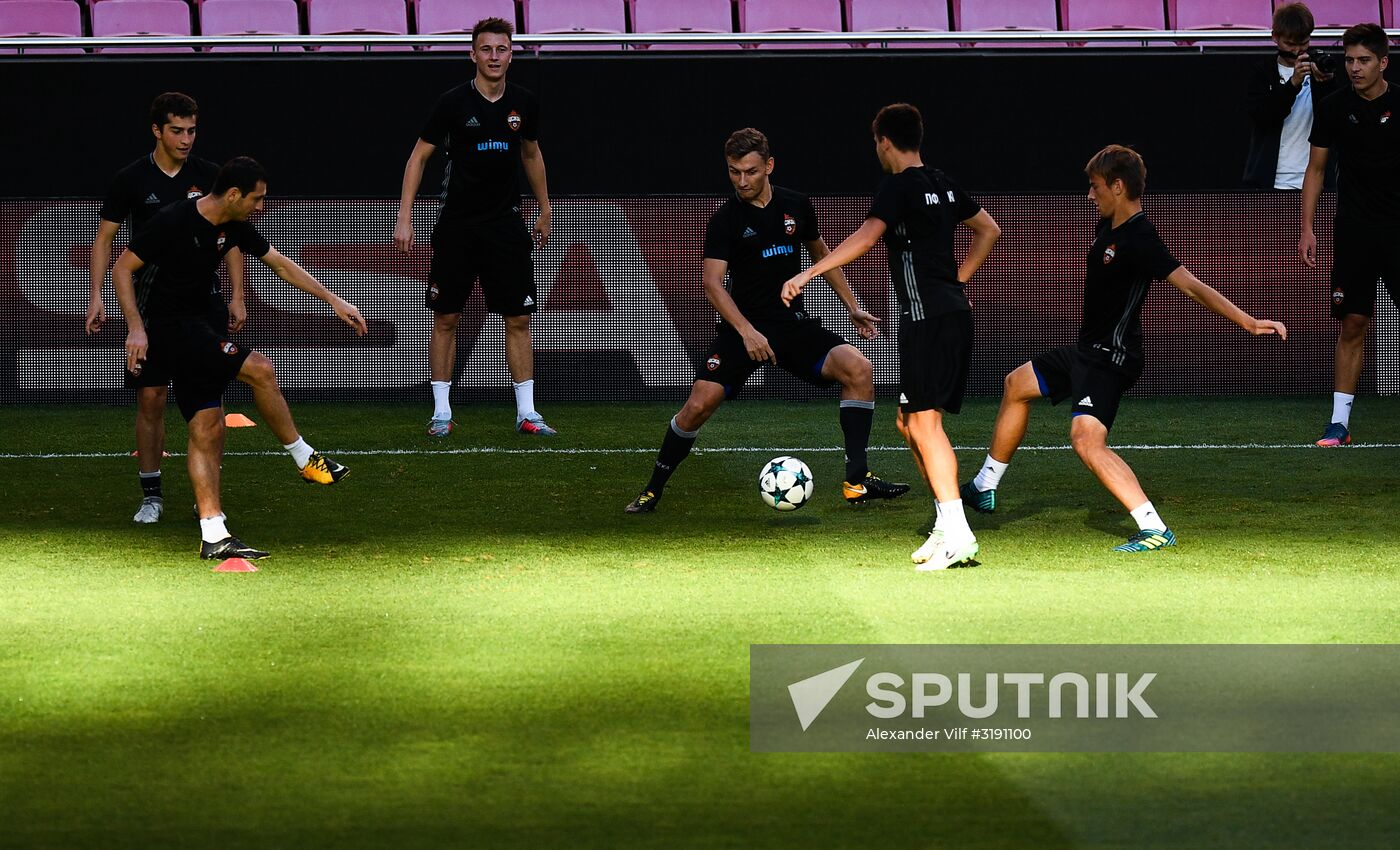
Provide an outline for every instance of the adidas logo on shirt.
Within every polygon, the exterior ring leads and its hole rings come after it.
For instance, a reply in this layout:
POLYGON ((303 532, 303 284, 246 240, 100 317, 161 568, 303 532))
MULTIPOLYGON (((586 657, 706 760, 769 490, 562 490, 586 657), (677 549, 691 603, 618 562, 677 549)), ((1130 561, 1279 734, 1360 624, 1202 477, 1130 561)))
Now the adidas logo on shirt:
POLYGON ((481 127, 480 122, 476 116, 472 116, 466 123, 465 126, 469 128, 476 127, 481 127))
POLYGON ((743 233, 741 238, 747 238, 754 237, 758 235, 756 231, 751 227, 746 227, 743 233))
POLYGON ((523 306, 529 307, 534 305, 534 300, 531 296, 527 295, 523 302, 523 306))
POLYGON ((909 404, 909 399, 905 393, 901 393, 899 397, 899 404, 909 404))
POLYGON ((160 200, 154 192, 148 195, 144 203, 151 204, 159 204, 160 200))
POLYGON ((1090 397, 1086 396, 1078 402, 1078 406, 1091 408, 1094 406, 1090 397))

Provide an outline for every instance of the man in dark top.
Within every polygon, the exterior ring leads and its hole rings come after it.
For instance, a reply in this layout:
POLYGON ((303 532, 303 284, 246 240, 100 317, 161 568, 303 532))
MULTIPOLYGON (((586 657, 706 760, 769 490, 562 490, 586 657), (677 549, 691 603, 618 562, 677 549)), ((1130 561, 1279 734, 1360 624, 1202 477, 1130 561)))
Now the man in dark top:
POLYGON ((791 302, 814 275, 830 272, 863 256, 883 238, 887 246, 891 284, 901 310, 898 337, 901 393, 897 424, 934 496, 937 519, 929 538, 911 556, 918 570, 936 570, 971 561, 980 548, 966 520, 958 492, 956 458, 942 423, 943 413, 959 413, 967 381, 972 343, 972 319, 964 287, 988 256, 1001 231, 990 215, 940 171, 924 165, 920 154, 924 128, 917 108, 900 102, 881 109, 871 126, 877 156, 885 173, 864 224, 827 257, 785 283, 783 299, 791 302), (956 263, 953 251, 954 233, 960 224, 973 230, 973 242, 961 266, 956 263))
POLYGON ((226 253, 236 247, 260 259, 286 282, 327 302, 341 319, 363 336, 367 326, 356 308, 325 288, 299 265, 275 251, 246 219, 261 208, 267 189, 265 172, 255 161, 241 156, 230 161, 219 172, 208 195, 179 202, 163 210, 135 235, 113 270, 114 287, 129 329, 126 343, 128 371, 138 375, 150 368, 169 375, 189 431, 188 466, 201 523, 201 558, 265 558, 268 553, 247 546, 228 532, 220 505, 220 469, 224 439, 222 393, 234 377, 250 386, 262 417, 293 458, 306 482, 336 484, 349 470, 317 452, 300 437, 277 382, 272 362, 260 353, 244 349, 227 339, 227 327, 209 321, 208 290, 226 253))
POLYGON ((1376 24, 1360 24, 1344 31, 1344 67, 1351 84, 1320 103, 1310 139, 1311 151, 1302 196, 1302 218, 1299 253, 1306 266, 1315 267, 1317 242, 1312 226, 1330 152, 1335 150, 1340 164, 1331 279, 1331 311, 1340 324, 1334 359, 1334 392, 1332 418, 1317 446, 1332 447, 1350 444, 1349 419, 1364 359, 1365 339, 1374 315, 1377 278, 1383 279, 1392 301, 1400 306, 1400 97, 1383 76, 1389 60, 1387 34, 1376 24))
POLYGON ((472 56, 477 70, 474 79, 442 95, 416 143, 405 168, 395 239, 398 250, 409 252, 414 244, 412 209, 426 163, 439 146, 446 146, 449 158, 444 200, 432 237, 433 256, 425 302, 434 315, 429 351, 434 410, 428 429, 429 436, 446 438, 453 428, 449 398, 456 347, 456 330, 460 314, 478 278, 488 311, 502 315, 505 327, 505 354, 515 391, 518 433, 550 437, 556 434, 535 408, 530 318, 537 308, 531 252, 536 242, 542 248, 549 236, 551 213, 544 162, 538 142, 539 110, 534 94, 506 81, 512 50, 513 25, 500 18, 487 18, 474 25, 472 56), (520 218, 516 162, 520 163, 541 209, 532 236, 520 218))
MULTIPOLYGON (((851 504, 898 497, 908 491, 908 485, 885 482, 868 471, 867 451, 874 410, 873 370, 868 358, 803 310, 800 300, 785 302, 780 298, 784 281, 801 269, 801 251, 804 246, 814 261, 828 255, 811 203, 804 195, 772 185, 769 178, 774 166, 766 136, 753 127, 733 132, 723 148, 734 193, 711 217, 706 233, 702 276, 706 294, 719 315, 716 335, 684 406, 670 421, 649 483, 625 509, 628 514, 653 512, 673 471, 690 452, 700 429, 726 399, 735 396, 751 374, 768 362, 815 386, 842 385, 839 418, 845 441, 846 474, 842 495, 851 504)), ((826 278, 863 338, 876 337, 875 317, 862 309, 839 270, 826 278)))
POLYGON ((1272 37, 1278 48, 1276 55, 1259 64, 1251 74, 1245 107, 1253 125, 1244 176, 1245 187, 1258 190, 1301 190, 1309 154, 1308 138, 1318 103, 1337 88, 1333 72, 1336 59, 1313 49, 1310 40, 1314 27, 1314 17, 1306 5, 1294 2, 1278 7, 1273 14, 1272 37), (1326 71, 1317 64, 1325 61, 1326 71))
MULTIPOLYGON (((113 241, 123 221, 127 221, 129 238, 152 219, 160 209, 175 202, 208 194, 219 167, 208 160, 190 156, 196 133, 197 103, 185 94, 170 92, 159 95, 150 108, 150 126, 156 142, 153 151, 118 171, 100 210, 100 220, 90 259, 91 294, 85 324, 88 335, 97 332, 107 320, 102 291, 109 265, 113 241)), ((126 385, 136 389, 137 405, 136 440, 142 501, 132 520, 138 523, 156 523, 164 512, 160 468, 164 448, 167 389, 170 376, 152 368, 137 376, 126 373, 126 385)), ((227 255, 232 301, 226 307, 216 279, 209 293, 208 312, 211 320, 233 332, 239 330, 245 321, 242 256, 235 248, 227 255)))
POLYGON ((1088 161, 1089 194, 1101 217, 1087 257, 1082 323, 1077 343, 1040 354, 1008 375, 988 456, 977 476, 962 487, 963 501, 984 514, 995 510, 997 485, 1025 434, 1032 400, 1049 396, 1053 405, 1070 398, 1071 443, 1082 461, 1131 514, 1140 529, 1125 543, 1114 548, 1120 552, 1144 552, 1174 545, 1176 539, 1151 504, 1130 467, 1107 444, 1108 433, 1114 422, 1123 394, 1135 384, 1143 369, 1143 339, 1140 312, 1152 281, 1165 280, 1195 301, 1254 335, 1277 334, 1286 340, 1286 328, 1281 323, 1254 319, 1175 260, 1142 210, 1140 198, 1145 186, 1146 168, 1139 154, 1123 146, 1109 145, 1088 161))

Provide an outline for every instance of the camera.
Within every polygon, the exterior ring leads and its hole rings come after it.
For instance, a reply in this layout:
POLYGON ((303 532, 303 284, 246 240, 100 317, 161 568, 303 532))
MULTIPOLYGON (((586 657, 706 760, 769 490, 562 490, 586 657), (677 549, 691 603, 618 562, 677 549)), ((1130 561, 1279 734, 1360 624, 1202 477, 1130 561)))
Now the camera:
POLYGON ((1306 54, 1319 73, 1330 76, 1335 73, 1337 66, 1337 61, 1335 56, 1321 51, 1313 50, 1309 50, 1306 54))

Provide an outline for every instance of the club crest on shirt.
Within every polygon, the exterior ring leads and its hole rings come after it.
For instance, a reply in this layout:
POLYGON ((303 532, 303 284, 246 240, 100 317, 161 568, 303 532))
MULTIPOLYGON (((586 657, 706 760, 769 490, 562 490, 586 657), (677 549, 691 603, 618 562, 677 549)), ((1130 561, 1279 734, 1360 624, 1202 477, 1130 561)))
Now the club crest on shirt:
POLYGON ((795 219, 790 214, 784 214, 783 221, 785 233, 790 236, 795 234, 797 224, 795 219))
POLYGON ((712 354, 706 361, 706 366, 709 371, 714 371, 718 369, 721 364, 721 360, 720 356, 716 354, 712 354))
POLYGON ((217 237, 216 242, 216 250, 222 250, 227 242, 226 233, 220 232, 217 237))
POLYGON ((239 350, 237 346, 230 341, 223 341, 220 346, 221 351, 226 355, 233 356, 237 354, 239 350))
POLYGON ((1387 110, 1380 116, 1379 123, 1384 124, 1388 123, 1392 115, 1391 111, 1387 110))
POLYGON ((507 126, 513 131, 519 131, 523 122, 521 115, 517 111, 513 110, 507 115, 507 126))
POLYGON ((202 197, 204 193, 198 186, 192 186, 187 190, 186 199, 196 199, 202 197))
POLYGON ((1105 249, 1103 257, 1103 263, 1106 265, 1110 263, 1114 258, 1116 254, 1116 244, 1111 244, 1105 249))

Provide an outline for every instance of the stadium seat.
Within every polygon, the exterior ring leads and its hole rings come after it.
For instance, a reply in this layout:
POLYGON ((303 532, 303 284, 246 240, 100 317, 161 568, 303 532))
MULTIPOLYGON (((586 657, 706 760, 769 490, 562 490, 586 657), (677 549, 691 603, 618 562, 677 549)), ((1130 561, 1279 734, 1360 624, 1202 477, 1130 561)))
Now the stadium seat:
MULTIPOLYGON (((918 0, 846 0, 846 18, 850 32, 945 32, 949 30, 948 10, 944 4, 932 4, 918 0)), ((956 42, 891 42, 890 47, 956 47, 956 42)))
MULTIPOLYGON (((78 5, 70 0, 0 0, 0 38, 27 37, 78 37, 82 35, 81 11, 78 5)), ((25 55, 38 54, 83 53, 82 48, 69 48, 26 49, 25 55)), ((0 48, 0 54, 16 54, 18 50, 10 48, 0 48)))
MULTIPOLYGON (((843 32, 841 0, 742 0, 741 11, 742 31, 746 33, 790 33, 803 32, 824 33, 843 32)), ((798 43, 760 43, 754 46, 763 49, 794 48, 809 48, 815 46, 825 49, 851 46, 845 43, 822 42, 809 45, 798 43)))
MULTIPOLYGON (((955 30, 966 32, 1051 31, 1059 30, 1056 0, 954 0, 955 30)), ((1045 46, 1064 47, 1064 42, 1009 42, 997 41, 995 46, 1017 46, 1026 47, 1045 46)))
MULTIPOLYGON (((94 37, 158 36, 187 36, 191 34, 190 7, 182 0, 103 0, 92 7, 92 33, 94 37)), ((193 52, 192 47, 137 47, 133 48, 99 48, 101 53, 146 53, 193 52)))
MULTIPOLYGON (((1308 4, 1314 16, 1316 27, 1321 28, 1346 28, 1358 23, 1381 23, 1383 18, 1378 0, 1317 0, 1308 4)), ((1276 0, 1275 8, 1284 4, 1276 0)))
MULTIPOLYGON (((202 0, 198 7, 202 35, 228 35, 249 34, 296 35, 300 33, 299 15, 296 0, 202 0)), ((275 47, 268 45, 238 45, 213 47, 210 52, 273 52, 275 47)), ((276 48, 284 52, 305 52, 300 45, 276 48)))
MULTIPOLYGON (((632 15, 633 31, 639 33, 733 33, 732 6, 729 0, 690 0, 684 3, 677 0, 630 0, 632 15)), ((739 45, 732 44, 660 44, 650 45, 649 49, 732 49, 739 45)))
MULTIPOLYGON (((470 33, 477 22, 486 18, 503 18, 515 25, 515 0, 413 0, 414 16, 418 24, 414 31, 421 35, 447 35, 462 32, 470 33)), ((473 47, 469 39, 458 45, 433 45, 429 50, 468 50, 473 47)))
MULTIPOLYGON (((1065 30, 1077 31, 1092 30, 1161 30, 1166 28, 1166 16, 1162 0, 1062 0, 1061 11, 1065 30)), ((1091 41, 1086 44, 1094 47, 1133 46, 1142 42, 1125 42, 1091 41)), ((1157 41, 1154 45, 1170 46, 1171 42, 1157 41)))
MULTIPOLYGON (((527 0, 524 6, 524 21, 527 33, 535 34, 604 33, 626 33, 626 15, 625 0, 527 0)), ((542 47, 541 50, 620 50, 620 44, 590 44, 567 46, 561 45, 542 47)))
POLYGON ((1272 13, 1270 3, 1263 0, 1175 0, 1173 28, 1181 30, 1251 28, 1270 29, 1272 24, 1272 13))
MULTIPOLYGON (((307 33, 315 35, 350 34, 408 34, 407 11, 403 0, 307 0, 307 33)), ((363 52, 365 47, 356 45, 320 46, 321 52, 363 52)), ((372 46, 373 51, 411 51, 413 47, 394 45, 372 46)), ((119 2, 122 0, 107 0, 107 2, 119 2)))
POLYGON ((1160 0, 1066 0, 1063 6, 1065 30, 1146 29, 1151 30, 1165 29, 1166 23, 1164 7, 1160 0))
MULTIPOLYGON (((414 0, 417 33, 434 35, 462 33, 469 34, 476 23, 484 18, 497 17, 515 24, 516 16, 514 0, 414 0)), ((431 46, 428 50, 452 50, 461 51, 471 49, 470 41, 466 40, 459 44, 431 46)))

